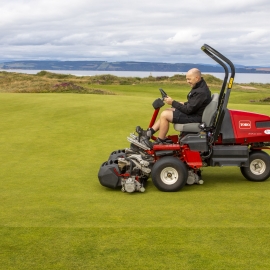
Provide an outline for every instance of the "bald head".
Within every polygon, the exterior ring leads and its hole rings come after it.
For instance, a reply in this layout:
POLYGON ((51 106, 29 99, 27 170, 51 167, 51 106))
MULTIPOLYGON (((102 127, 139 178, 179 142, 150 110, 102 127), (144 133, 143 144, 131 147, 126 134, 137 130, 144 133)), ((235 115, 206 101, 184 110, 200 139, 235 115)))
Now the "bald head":
POLYGON ((196 68, 194 68, 190 69, 187 73, 187 75, 195 76, 201 78, 201 71, 200 70, 196 68))
POLYGON ((197 83, 201 80, 201 72, 200 70, 196 68, 193 68, 189 70, 186 75, 186 80, 188 84, 192 87, 194 87, 196 84, 197 83))

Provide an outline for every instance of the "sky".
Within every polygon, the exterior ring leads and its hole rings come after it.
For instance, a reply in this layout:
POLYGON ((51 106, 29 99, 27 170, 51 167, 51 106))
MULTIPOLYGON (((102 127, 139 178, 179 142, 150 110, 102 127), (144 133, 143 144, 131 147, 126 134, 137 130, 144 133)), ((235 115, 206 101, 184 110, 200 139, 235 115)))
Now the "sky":
POLYGON ((1 61, 18 60, 62 60, 121 61, 217 64, 200 50, 201 46, 206 43, 228 57, 234 64, 249 66, 270 66, 270 0, 264 0, 153 0, 22 0, 0 0, 0 39, 1 61))

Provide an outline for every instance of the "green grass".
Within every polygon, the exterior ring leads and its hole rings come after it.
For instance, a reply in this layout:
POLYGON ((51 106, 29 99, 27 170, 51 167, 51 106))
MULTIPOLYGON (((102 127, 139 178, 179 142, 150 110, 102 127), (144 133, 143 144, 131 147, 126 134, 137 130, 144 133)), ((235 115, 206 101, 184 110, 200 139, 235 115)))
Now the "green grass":
MULTIPOLYGON (((269 221, 270 207, 270 180, 260 183, 249 182, 241 174, 239 168, 230 167, 216 168, 204 168, 203 173, 204 185, 185 186, 179 193, 166 193, 158 191, 150 180, 144 193, 122 193, 119 189, 111 190, 100 185, 97 176, 101 163, 106 160, 112 151, 130 146, 125 138, 139 125, 146 127, 151 119, 153 98, 159 97, 157 84, 145 86, 103 86, 105 90, 114 91, 117 95, 112 96, 67 94, 0 94, 0 117, 1 121, 0 142, 0 269, 269 269, 270 235, 269 221)), ((241 93, 241 101, 233 93, 229 108, 239 109, 269 114, 268 106, 243 103, 250 98, 250 93, 241 93)), ((185 97, 188 90, 184 87, 180 91, 175 85, 164 85, 164 89, 173 96, 185 97)))

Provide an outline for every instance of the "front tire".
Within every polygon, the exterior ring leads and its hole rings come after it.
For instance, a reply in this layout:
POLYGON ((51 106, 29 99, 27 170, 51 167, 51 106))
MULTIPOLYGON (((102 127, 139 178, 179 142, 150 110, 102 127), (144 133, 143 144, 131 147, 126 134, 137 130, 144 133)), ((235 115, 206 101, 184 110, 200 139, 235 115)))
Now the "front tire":
POLYGON ((188 175, 187 167, 185 165, 182 161, 174 157, 163 157, 155 163, 152 169, 152 180, 154 184, 159 190, 167 192, 172 192, 179 191, 186 183, 188 175))
POLYGON ((242 174, 247 180, 252 181, 258 182, 265 181, 270 175, 270 157, 266 152, 262 151, 255 151, 250 153, 249 160, 249 167, 241 167, 240 169, 242 174))

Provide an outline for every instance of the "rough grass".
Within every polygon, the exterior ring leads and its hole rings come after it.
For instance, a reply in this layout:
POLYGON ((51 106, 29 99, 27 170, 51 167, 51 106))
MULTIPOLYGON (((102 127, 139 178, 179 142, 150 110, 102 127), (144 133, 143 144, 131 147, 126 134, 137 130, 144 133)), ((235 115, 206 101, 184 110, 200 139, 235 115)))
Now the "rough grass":
MULTIPOLYGON (((184 75, 176 74, 170 77, 166 76, 161 76, 157 77, 149 76, 144 78, 134 77, 119 77, 108 74, 93 76, 82 76, 82 77, 66 74, 58 74, 45 71, 41 71, 36 74, 25 74, 2 71, 0 74, 0 92, 23 93, 69 93, 92 94, 103 94, 110 95, 115 94, 114 92, 126 94, 135 92, 148 93, 152 93, 156 95, 152 90, 165 87, 171 95, 175 93, 179 96, 179 88, 186 91, 179 98, 186 98, 186 93, 189 89, 187 86, 184 75)), ((234 84, 234 93, 238 94, 237 102, 240 101, 245 103, 249 102, 270 104, 270 98, 269 94, 270 84, 234 84), (252 95, 244 95, 242 96, 250 99, 248 100, 241 100, 242 93, 248 93, 252 95)), ((214 76, 207 74, 203 74, 204 79, 205 79, 213 92, 219 92, 222 81, 214 76)))
MULTIPOLYGON (((145 88, 141 86, 104 86, 105 90, 114 91, 117 95, 42 94, 0 94, 0 117, 1 121, 0 142, 0 214, 0 253, 1 269, 254 269, 269 269, 270 235, 269 225, 270 199, 269 194, 270 180, 260 183, 248 182, 241 174, 238 167, 205 168, 203 172, 204 185, 186 186, 178 193, 166 193, 158 191, 149 180, 145 194, 139 193, 129 194, 103 187, 98 182, 97 174, 100 166, 114 150, 128 147, 127 135, 135 129, 136 125, 147 126, 150 120, 153 97, 159 97, 158 86, 149 84, 145 88)), ((269 114, 268 106, 244 103, 249 98, 249 93, 241 93, 241 101, 233 94, 229 107, 236 109, 240 109, 269 114)), ((167 84, 164 89, 173 96, 185 97, 187 89, 167 84)))

